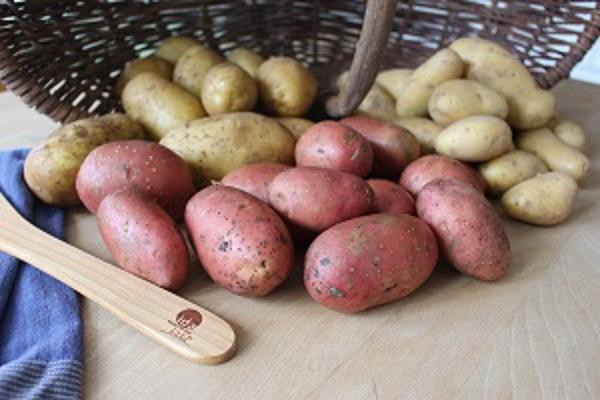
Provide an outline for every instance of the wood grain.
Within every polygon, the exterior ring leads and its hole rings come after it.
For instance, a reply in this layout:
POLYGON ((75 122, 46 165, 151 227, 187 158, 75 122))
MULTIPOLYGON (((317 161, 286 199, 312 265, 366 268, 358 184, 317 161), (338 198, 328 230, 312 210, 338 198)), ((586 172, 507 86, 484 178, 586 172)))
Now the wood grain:
MULTIPOLYGON (((440 266, 425 286, 404 300, 353 316, 343 315, 325 309, 312 302, 301 285, 300 263, 294 276, 281 288, 265 299, 248 299, 233 295, 215 285, 196 266, 195 275, 181 293, 190 300, 204 305, 233 323, 238 335, 238 353, 232 360, 215 368, 192 365, 158 346, 91 302, 84 302, 86 366, 86 399, 283 399, 495 399, 600 399, 600 201, 600 111, 600 87, 568 80, 555 88, 561 115, 582 122, 589 136, 588 153, 593 160, 591 174, 582 184, 572 217, 565 223, 553 228, 540 228, 505 220, 514 253, 514 263, 506 279, 495 283, 479 282, 458 274, 448 267, 440 266)), ((100 241, 93 217, 78 208, 68 215, 68 241, 108 261, 110 256, 100 241)), ((36 115, 15 105, 3 108, 0 115, 17 114, 23 122, 36 115)), ((9 126, 0 118, 0 133, 16 133, 28 125, 9 126)))
POLYGON ((359 105, 371 88, 381 65, 391 29, 397 0, 372 0, 367 3, 363 25, 349 72, 347 82, 341 89, 339 94, 328 99, 326 105, 327 112, 331 117, 338 118, 350 115, 359 105))
POLYGON ((224 320, 207 310, 157 286, 124 271, 44 232, 30 223, 17 213, 5 197, 0 194, 0 250, 16 257, 34 266, 61 281, 104 308, 136 329, 176 353, 195 362, 206 364, 217 364, 227 360, 235 351, 235 334, 230 326, 224 320))

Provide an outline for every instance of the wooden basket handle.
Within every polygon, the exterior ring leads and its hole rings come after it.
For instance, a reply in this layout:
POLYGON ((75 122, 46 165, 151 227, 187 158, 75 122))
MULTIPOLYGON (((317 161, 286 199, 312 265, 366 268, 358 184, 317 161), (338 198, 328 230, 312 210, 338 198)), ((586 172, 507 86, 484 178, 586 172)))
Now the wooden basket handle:
POLYGON ((368 0, 366 7, 364 21, 346 84, 342 87, 339 94, 328 99, 326 105, 326 111, 331 117, 338 118, 349 115, 356 109, 372 86, 380 66, 391 29, 397 0, 368 0))

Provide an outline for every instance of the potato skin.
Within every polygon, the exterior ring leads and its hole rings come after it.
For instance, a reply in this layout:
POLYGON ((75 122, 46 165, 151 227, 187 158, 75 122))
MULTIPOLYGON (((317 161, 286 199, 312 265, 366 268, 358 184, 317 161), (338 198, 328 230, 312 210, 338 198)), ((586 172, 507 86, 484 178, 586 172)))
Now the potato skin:
POLYGON ((546 172, 538 175, 521 182, 511 188, 502 196, 501 205, 510 217, 518 220, 537 225, 548 226, 557 224, 567 219, 572 210, 577 190, 577 182, 570 176, 561 172, 546 172))
POLYGON ((353 313, 378 305, 388 303, 407 296, 424 283, 435 267, 438 257, 438 250, 435 237, 430 228, 421 220, 409 215, 395 216, 388 214, 374 214, 353 219, 334 226, 318 236, 308 249, 305 260, 304 278, 305 286, 313 299, 322 305, 340 312, 353 313))
POLYGON ((175 36, 167 38, 161 42, 155 54, 156 57, 159 57, 171 63, 172 64, 176 64, 179 59, 183 54, 187 50, 191 47, 199 45, 199 42, 194 39, 190 37, 180 36, 175 36))
POLYGON ((289 165, 270 163, 259 163, 244 165, 229 173, 221 180, 221 184, 226 186, 233 187, 254 196, 268 204, 269 200, 268 191, 268 187, 271 181, 279 174, 291 168, 289 165))
POLYGON ((123 269, 131 273, 162 287, 174 290, 180 288, 185 282, 187 278, 189 263, 188 253, 186 245, 174 222, 164 210, 152 199, 143 195, 134 189, 129 189, 113 193, 105 197, 98 208, 97 217, 98 227, 104 242, 115 260, 123 269))
POLYGON ((487 162, 479 165, 479 170, 486 182, 488 187, 492 193, 500 195, 515 185, 540 173, 548 172, 548 168, 540 158, 533 154, 525 151, 517 150, 513 150, 487 162))
POLYGON ((159 142, 178 154, 192 167, 196 175, 197 182, 206 184, 211 180, 219 180, 232 171, 246 164, 269 162, 293 165, 295 141, 289 131, 272 119, 252 112, 238 112, 213 116, 192 122, 183 127, 172 131, 159 142))
POLYGON ((312 126, 316 123, 306 119, 301 118, 287 117, 280 117, 276 118, 277 122, 278 122, 288 129, 293 136, 297 140, 312 126))
POLYGON ((222 57, 215 51, 207 47, 200 45, 195 45, 188 48, 181 56, 177 62, 173 74, 173 81, 180 86, 198 98, 202 97, 202 88, 205 76, 210 68, 224 61, 222 57))
POLYGON ((502 119, 492 116, 485 116, 473 116, 462 119, 446 127, 435 139, 435 148, 436 152, 462 161, 471 162, 484 162, 494 158, 512 149, 512 133, 509 125, 502 119))
POLYGON ((258 98, 258 92, 257 85, 254 79, 240 67, 234 64, 223 62, 212 67, 206 72, 202 86, 201 93, 202 103, 206 111, 209 115, 213 115, 230 112, 241 111, 250 111, 255 108, 258 98))
POLYGON ((581 180, 588 174, 590 167, 590 161, 583 153, 572 147, 564 143, 552 133, 551 129, 545 128, 521 132, 517 135, 516 142, 517 148, 523 150, 528 151, 536 155, 542 159, 552 171, 556 171, 563 172, 571 176, 576 180, 581 180))
POLYGON ((413 71, 407 83, 405 84, 396 100, 396 112, 399 117, 423 117, 427 115, 429 100, 436 86, 448 80, 457 79, 463 75, 464 69, 464 63, 456 52, 450 49, 442 49, 433 54, 430 58, 413 71))
POLYGON ((502 94, 482 84, 475 81, 462 79, 457 79, 444 82, 435 88, 429 100, 428 106, 429 114, 435 122, 442 126, 447 126, 459 120, 470 116, 479 115, 491 115, 503 119, 507 118, 508 112, 508 103, 502 94))
POLYGON ((71 206, 79 203, 75 182, 78 171, 86 156, 95 148, 110 141, 129 139, 144 139, 144 130, 124 114, 113 113, 100 117, 79 120, 65 125, 50 134, 46 140, 37 146, 28 154, 24 166, 24 178, 28 186, 37 197, 46 203, 59 206, 71 206))
POLYGON ((153 199, 176 220, 181 219, 187 201, 195 192, 193 177, 191 170, 180 157, 168 149, 156 143, 138 140, 110 142, 94 149, 86 158, 82 164, 77 176, 76 185, 77 192, 81 200, 88 210, 95 213, 100 203, 105 196, 124 189, 135 188, 141 193, 153 199))
MULTIPOLYGON (((128 116, 126 114, 113 112, 96 118, 103 124, 110 139, 111 140, 143 139, 145 139, 146 135, 143 127, 128 116)), ((63 132, 61 128, 60 130, 53 132, 52 136, 60 134, 61 135, 71 135, 80 136, 81 133, 71 131, 63 132)))
MULTIPOLYGON (((395 106, 395 100, 386 90, 377 83, 374 83, 354 112, 355 115, 362 115, 380 119, 386 121, 390 121, 396 117, 395 106)), ((340 75, 336 83, 338 88, 340 91, 345 87, 349 72, 347 71, 340 75)))
POLYGON ((486 185, 484 180, 476 170, 461 162, 445 156, 439 155, 427 155, 416 160, 409 164, 402 174, 399 183, 413 195, 417 195, 425 185, 437 179, 446 178, 453 178, 470 185, 481 193, 485 191, 486 185))
POLYGON ((396 179, 404 168, 411 162, 419 157, 421 150, 419 143, 413 135, 407 130, 397 125, 366 116, 354 116, 340 120, 341 123, 355 130, 365 137, 371 144, 373 148, 375 158, 372 172, 374 176, 396 179))
POLYGON ((257 71, 259 67, 265 60, 262 56, 246 48, 239 47, 232 50, 225 55, 228 61, 237 65, 246 71, 250 76, 255 77, 257 71))
POLYGON ((335 170, 313 167, 297 167, 283 172, 276 176, 269 186, 269 202, 285 219, 301 228, 316 232, 322 231, 340 222, 368 213, 371 209, 373 201, 373 192, 365 181, 354 175, 335 170))
POLYGON ((382 119, 382 120, 389 121, 393 120, 396 116, 395 109, 395 103, 393 97, 390 95, 381 87, 376 82, 367 93, 365 97, 359 105, 355 112, 356 115, 364 115, 382 119))
POLYGON ((311 72, 300 63, 294 59, 286 57, 272 57, 261 64, 256 73, 256 78, 258 82, 260 99, 266 109, 270 112, 278 116, 289 117, 299 117, 303 115, 308 111, 315 99, 317 94, 317 82, 311 72))
POLYGON ((435 152, 435 139, 443 129, 442 127, 431 120, 427 118, 414 117, 410 118, 395 118, 392 122, 410 131, 417 140, 419 142, 422 154, 429 154, 435 152))
POLYGON ((376 79, 376 83, 391 95, 395 100, 399 97, 404 87, 410 78, 413 71, 412 69, 400 68, 395 68, 382 71, 377 75, 376 79))
POLYGON ((278 215, 267 205, 255 197, 234 188, 218 185, 204 189, 196 194, 188 203, 185 213, 185 221, 201 264, 213 280, 233 293, 249 296, 264 296, 281 284, 289 275, 293 266, 294 252, 292 239, 285 225, 278 215))
POLYGON ((564 143, 581 151, 584 149, 586 140, 585 133, 582 127, 577 123, 571 120, 562 120, 555 123, 557 124, 553 124, 552 129, 555 135, 564 143))
POLYGON ((505 275, 511 263, 511 257, 510 243, 506 234, 499 216, 493 207, 482 194, 469 185, 454 179, 438 179, 426 185, 419 193, 416 204, 417 215, 431 226, 437 236, 439 245, 445 256, 458 270, 467 275, 485 281, 497 280, 505 275))
POLYGON ((322 121, 309 128, 298 141, 295 148, 295 158, 297 166, 307 166, 327 168, 333 169, 363 177, 369 174, 373 164, 374 154, 371 145, 364 137, 354 130, 336 121, 322 121))
POLYGON ((528 69, 514 56, 500 45, 484 39, 476 38, 461 38, 452 43, 450 48, 456 52, 467 65, 467 78, 480 82, 504 95, 508 103, 509 109, 507 120, 512 127, 519 129, 533 129, 546 125, 553 117, 555 113, 555 97, 548 91, 540 89, 528 69))
POLYGON ((409 192, 401 186, 388 180, 380 179, 369 179, 367 182, 373 191, 374 195, 374 199, 372 209, 372 213, 386 213, 397 216, 405 214, 415 214, 415 201, 409 192))
POLYGON ((167 61, 161 58, 153 56, 134 60, 132 60, 126 63, 120 75, 115 88, 117 95, 121 96, 123 90, 127 83, 140 74, 146 72, 150 72, 160 76, 165 79, 170 80, 173 72, 173 65, 167 61))
POLYGON ((183 126, 188 122, 206 116, 205 110, 198 99, 177 85, 153 73, 143 73, 138 75, 125 86, 122 97, 124 109, 131 118, 141 124, 155 140, 159 140, 171 130, 183 126))

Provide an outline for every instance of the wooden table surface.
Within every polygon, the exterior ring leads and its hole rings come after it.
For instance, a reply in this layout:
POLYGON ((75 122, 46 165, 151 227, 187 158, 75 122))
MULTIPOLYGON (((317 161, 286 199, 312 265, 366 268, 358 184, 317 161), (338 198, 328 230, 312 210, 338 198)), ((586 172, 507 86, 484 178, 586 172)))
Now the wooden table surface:
MULTIPOLYGON (((217 366, 195 365, 168 352, 89 301, 84 301, 86 382, 86 399, 398 399, 600 399, 600 87, 567 80, 556 87, 560 115, 580 121, 588 133, 592 170, 577 197, 575 210, 567 223, 551 228, 538 228, 507 220, 506 224, 515 259, 507 278, 495 283, 484 283, 462 276, 448 268, 438 268, 426 284, 413 295, 401 301, 357 315, 342 315, 313 303, 302 287, 300 269, 284 286, 265 299, 249 299, 232 295, 211 282, 196 266, 196 273, 181 294, 223 316, 233 324, 239 337, 239 352, 230 362, 217 366)), ((34 145, 52 130, 54 123, 21 105, 11 94, 0 95, 0 148, 34 145)), ((68 213, 68 241, 102 258, 112 259, 100 240, 93 218, 80 209, 68 213)))

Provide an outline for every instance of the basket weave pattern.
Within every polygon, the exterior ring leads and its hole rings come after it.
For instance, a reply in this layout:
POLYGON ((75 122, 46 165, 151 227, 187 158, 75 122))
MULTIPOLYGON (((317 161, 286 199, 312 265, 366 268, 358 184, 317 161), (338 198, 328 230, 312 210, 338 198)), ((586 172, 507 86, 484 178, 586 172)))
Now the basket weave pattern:
MULTIPOLYGON (((282 54, 295 57, 311 67, 325 90, 336 75, 350 64, 361 27, 365 5, 363 0, 232 0, 168 1, 158 0, 132 1, 114 0, 92 1, 20 1, 0 3, 0 79, 27 103, 56 120, 65 122, 92 114, 99 114, 122 108, 113 88, 122 67, 128 60, 151 53, 161 39, 174 35, 189 35, 223 52, 238 46, 248 47, 266 55, 282 54)), ((384 67, 417 65, 437 49, 462 36, 479 36, 501 42, 515 53, 535 75, 541 86, 547 88, 564 78, 590 47, 599 34, 600 18, 600 1, 512 1, 478 0, 448 1, 411 0, 399 2, 384 59, 384 67)))

